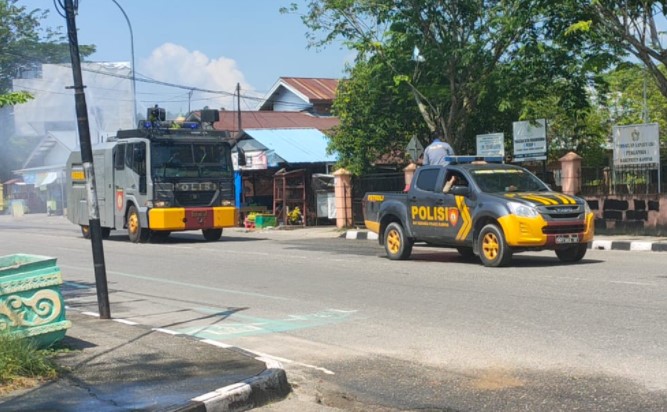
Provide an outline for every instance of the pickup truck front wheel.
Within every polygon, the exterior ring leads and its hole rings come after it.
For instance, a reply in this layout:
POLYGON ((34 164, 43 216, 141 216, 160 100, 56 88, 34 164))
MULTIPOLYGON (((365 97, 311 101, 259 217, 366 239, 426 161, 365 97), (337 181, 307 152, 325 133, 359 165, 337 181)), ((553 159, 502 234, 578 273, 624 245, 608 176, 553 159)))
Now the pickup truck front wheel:
POLYGON ((498 267, 507 265, 511 261, 512 253, 505 240, 502 230, 496 224, 488 224, 481 229, 478 239, 479 255, 483 264, 488 267, 498 267))
POLYGON ((386 253, 389 259, 396 260, 403 260, 408 259, 412 251, 413 241, 405 236, 403 227, 399 223, 393 222, 386 227, 384 234, 384 245, 386 253))
POLYGON ((587 251, 588 245, 584 243, 561 249, 557 249, 555 252, 560 261, 568 263, 572 263, 580 261, 585 255, 587 251))

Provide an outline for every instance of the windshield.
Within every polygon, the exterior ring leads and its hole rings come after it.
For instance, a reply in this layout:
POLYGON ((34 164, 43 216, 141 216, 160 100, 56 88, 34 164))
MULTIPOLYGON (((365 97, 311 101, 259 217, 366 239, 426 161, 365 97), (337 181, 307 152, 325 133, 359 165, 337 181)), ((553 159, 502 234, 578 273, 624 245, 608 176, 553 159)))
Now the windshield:
POLYGON ((227 144, 222 144, 218 142, 204 143, 185 143, 159 142, 152 145, 151 165, 152 175, 158 177, 225 177, 230 175, 232 171, 230 148, 227 144))
POLYGON ((529 172, 519 169, 481 169, 471 171, 475 181, 479 187, 483 192, 490 193, 517 192, 546 191, 550 190, 543 182, 529 172))

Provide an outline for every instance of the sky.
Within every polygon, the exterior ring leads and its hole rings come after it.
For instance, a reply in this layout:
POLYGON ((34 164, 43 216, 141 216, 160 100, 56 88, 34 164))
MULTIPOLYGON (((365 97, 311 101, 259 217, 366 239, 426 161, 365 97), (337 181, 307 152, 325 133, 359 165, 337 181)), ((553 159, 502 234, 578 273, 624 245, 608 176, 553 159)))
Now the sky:
MULTIPOLYGON (((309 49, 305 35, 307 31, 298 14, 280 14, 279 9, 294 2, 304 11, 306 0, 192 0, 188 1, 162 0, 116 0, 128 16, 132 30, 132 43, 128 24, 120 8, 111 0, 80 0, 76 20, 79 44, 94 44, 97 50, 88 60, 99 62, 131 62, 133 45, 137 79, 147 78, 169 83, 234 94, 238 82, 242 96, 264 96, 281 77, 343 78, 345 63, 353 61, 354 53, 337 45, 328 46, 322 50, 309 49)), ((238 105, 230 95, 213 94, 194 91, 189 97, 189 90, 155 85, 136 81, 137 110, 158 104, 173 113, 183 113, 208 106, 236 110, 238 105)), ((47 27, 60 27, 66 32, 66 20, 55 10, 53 0, 19 0, 18 4, 29 10, 38 9, 49 10, 49 16, 42 24, 47 27)), ((257 103, 256 99, 242 98, 240 110, 254 110, 257 103)))

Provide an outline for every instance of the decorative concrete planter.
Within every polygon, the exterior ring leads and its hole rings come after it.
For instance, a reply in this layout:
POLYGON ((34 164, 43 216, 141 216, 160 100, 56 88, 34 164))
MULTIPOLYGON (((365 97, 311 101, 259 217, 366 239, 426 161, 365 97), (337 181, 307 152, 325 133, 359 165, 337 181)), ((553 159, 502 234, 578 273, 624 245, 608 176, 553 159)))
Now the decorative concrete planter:
POLYGON ((62 282, 61 272, 56 263, 56 258, 35 255, 21 254, 0 256, 0 333, 9 333, 17 337, 33 339, 38 347, 47 347, 63 338, 67 328, 71 327, 71 322, 65 319, 65 309, 60 289, 62 282))

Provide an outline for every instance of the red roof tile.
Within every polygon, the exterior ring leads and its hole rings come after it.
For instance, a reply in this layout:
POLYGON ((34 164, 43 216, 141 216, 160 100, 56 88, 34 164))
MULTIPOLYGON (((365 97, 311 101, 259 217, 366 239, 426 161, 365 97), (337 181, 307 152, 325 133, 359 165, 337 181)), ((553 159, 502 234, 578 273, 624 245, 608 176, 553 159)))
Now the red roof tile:
POLYGON ((317 78, 280 77, 280 80, 308 98, 311 103, 326 101, 332 103, 336 95, 336 91, 339 79, 317 78))
MULTIPOLYGON (((306 113, 298 112, 253 111, 241 111, 241 124, 244 129, 264 129, 287 128, 313 128, 324 132, 339 124, 339 119, 335 117, 318 117, 310 115, 306 113)), ((238 132, 238 112, 234 111, 220 111, 220 120, 214 124, 214 128, 218 130, 227 130, 234 132, 238 132)))

